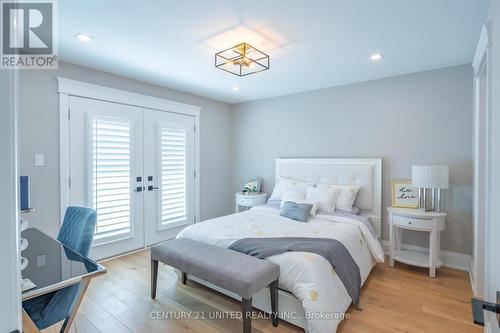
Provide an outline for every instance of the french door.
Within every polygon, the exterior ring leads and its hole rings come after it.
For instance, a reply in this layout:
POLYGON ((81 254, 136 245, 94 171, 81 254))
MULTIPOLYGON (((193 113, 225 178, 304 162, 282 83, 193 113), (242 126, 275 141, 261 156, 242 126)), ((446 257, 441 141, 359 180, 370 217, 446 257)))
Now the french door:
POLYGON ((101 259, 132 251, 173 237, 184 227, 194 221, 194 161, 194 117, 121 104, 71 96, 69 101, 70 105, 69 130, 70 136, 70 204, 95 208, 97 215, 97 221, 92 252, 92 258, 101 259))
POLYGON ((144 150, 144 173, 146 177, 146 191, 144 197, 145 218, 147 222, 145 226, 145 239, 146 245, 151 245, 176 236, 179 231, 187 224, 194 222, 194 163, 195 156, 194 149, 194 117, 159 111, 149 110, 144 113, 144 145, 148 148, 144 150))

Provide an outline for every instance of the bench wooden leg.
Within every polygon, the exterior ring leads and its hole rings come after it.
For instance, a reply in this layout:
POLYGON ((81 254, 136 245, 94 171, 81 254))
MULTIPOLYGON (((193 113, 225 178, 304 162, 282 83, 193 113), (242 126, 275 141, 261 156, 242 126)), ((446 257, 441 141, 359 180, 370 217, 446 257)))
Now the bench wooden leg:
POLYGON ((250 299, 242 299, 242 307, 243 327, 243 333, 251 333, 251 328, 252 308, 252 298, 248 298, 250 299))
POLYGON ((278 319, 277 315, 278 311, 278 280, 277 280, 273 282, 272 282, 269 287, 270 287, 271 305, 271 315, 272 323, 274 327, 278 327, 278 319))
POLYGON ((156 296, 157 283, 158 271, 158 261, 152 259, 151 262, 151 297, 153 300, 156 296))
POLYGON ((182 284, 185 285, 186 285, 187 281, 187 274, 186 272, 182 272, 182 284))

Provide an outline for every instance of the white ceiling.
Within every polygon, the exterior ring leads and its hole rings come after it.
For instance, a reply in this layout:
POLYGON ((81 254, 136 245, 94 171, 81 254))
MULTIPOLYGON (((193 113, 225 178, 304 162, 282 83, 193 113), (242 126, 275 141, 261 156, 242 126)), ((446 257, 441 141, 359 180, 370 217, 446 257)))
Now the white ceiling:
POLYGON ((232 1, 208 0, 160 1, 89 0, 83 1, 59 0, 59 59, 80 65, 232 103, 258 99, 449 66, 470 63, 487 8, 487 0, 269 0, 232 1), (244 41, 271 55, 271 70, 241 78, 214 68, 214 53, 244 41), (72 36, 79 32, 86 33, 96 38, 91 43, 83 43, 72 36), (381 52, 386 56, 380 63, 372 63, 369 58, 373 52, 381 52), (238 93, 231 90, 236 84, 242 88, 238 93))

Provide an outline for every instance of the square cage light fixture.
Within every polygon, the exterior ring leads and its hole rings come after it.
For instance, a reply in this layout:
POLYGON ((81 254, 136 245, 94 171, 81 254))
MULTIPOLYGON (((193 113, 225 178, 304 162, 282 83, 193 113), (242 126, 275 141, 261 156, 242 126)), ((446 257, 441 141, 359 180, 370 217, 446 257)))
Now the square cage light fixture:
POLYGON ((215 54, 215 67, 238 76, 245 76, 267 70, 270 68, 270 59, 268 55, 258 50, 254 47, 246 43, 240 43, 240 44, 219 52, 215 54))

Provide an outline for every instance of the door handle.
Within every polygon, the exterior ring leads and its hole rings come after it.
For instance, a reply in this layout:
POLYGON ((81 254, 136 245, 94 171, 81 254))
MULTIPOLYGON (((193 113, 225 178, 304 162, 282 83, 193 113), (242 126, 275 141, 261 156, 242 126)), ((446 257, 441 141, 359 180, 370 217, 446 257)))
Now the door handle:
POLYGON ((158 190, 159 188, 160 187, 155 187, 150 185, 149 187, 148 185, 148 191, 158 190))
POLYGON ((135 190, 133 191, 136 192, 142 192, 145 188, 142 186, 137 186, 135 190))

